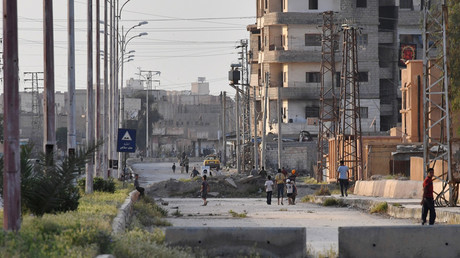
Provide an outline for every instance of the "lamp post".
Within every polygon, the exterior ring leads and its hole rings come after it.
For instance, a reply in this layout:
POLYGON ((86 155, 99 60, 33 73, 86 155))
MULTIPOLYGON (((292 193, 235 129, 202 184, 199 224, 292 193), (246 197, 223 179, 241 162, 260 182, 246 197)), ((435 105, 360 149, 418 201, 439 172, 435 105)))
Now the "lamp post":
MULTIPOLYGON (((121 37, 122 39, 120 43, 121 54, 121 58, 120 62, 121 70, 120 97, 119 95, 120 100, 119 123, 119 128, 123 128, 125 126, 124 123, 125 118, 124 117, 124 99, 123 88, 124 80, 123 76, 125 59, 127 45, 128 45, 130 41, 136 38, 148 35, 148 33, 144 32, 138 34, 133 36, 126 40, 127 37, 130 31, 135 28, 149 23, 145 21, 143 21, 133 26, 124 33, 124 29, 122 25, 122 30, 121 37)), ((125 164, 125 160, 122 160, 123 156, 121 152, 118 153, 118 158, 121 163, 118 167, 118 175, 120 176, 124 171, 125 164)), ((129 62, 133 60, 134 55, 128 55, 126 58, 126 62, 129 62)), ((134 53, 132 50, 127 53, 134 53)))

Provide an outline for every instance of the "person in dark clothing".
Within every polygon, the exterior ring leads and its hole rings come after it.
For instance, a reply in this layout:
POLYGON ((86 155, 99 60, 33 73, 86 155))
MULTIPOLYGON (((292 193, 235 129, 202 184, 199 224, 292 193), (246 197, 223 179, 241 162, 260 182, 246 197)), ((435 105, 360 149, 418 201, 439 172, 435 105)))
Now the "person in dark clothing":
POLYGON ((197 167, 193 167, 193 168, 191 175, 192 179, 193 178, 197 176, 198 176, 199 173, 197 169, 195 168, 197 167))
POLYGON ((348 196, 347 190, 348 188, 349 174, 349 170, 348 166, 344 165, 344 160, 340 161, 340 165, 337 170, 337 177, 340 184, 341 193, 341 197, 347 196, 348 196))
POLYGON ((173 163, 172 168, 173 173, 175 173, 176 167, 175 163, 173 163))
POLYGON ((258 174, 263 178, 266 178, 267 176, 267 172, 264 168, 264 166, 262 166, 261 169, 258 174))
POLYGON ((423 198, 421 202, 422 208, 422 225, 426 224, 426 220, 429 210, 430 214, 429 221, 429 225, 433 225, 435 221, 436 215, 434 204, 433 191, 433 185, 434 169, 430 167, 427 171, 427 176, 424 181, 423 184, 423 198))
POLYGON ((140 193, 140 197, 143 197, 144 196, 144 192, 146 190, 142 187, 140 187, 138 179, 139 178, 138 174, 135 175, 134 186, 139 193, 140 193))
POLYGON ((207 201, 207 194, 209 191, 209 186, 206 180, 207 176, 205 175, 203 175, 202 179, 203 179, 201 187, 201 196, 204 202, 202 206, 206 206, 208 202, 207 201))

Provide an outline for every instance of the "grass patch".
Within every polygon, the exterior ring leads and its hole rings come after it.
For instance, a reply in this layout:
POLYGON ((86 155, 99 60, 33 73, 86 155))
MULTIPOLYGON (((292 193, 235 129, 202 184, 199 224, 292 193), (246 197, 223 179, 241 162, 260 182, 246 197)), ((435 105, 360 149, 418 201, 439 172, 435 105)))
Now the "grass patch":
POLYGON ((191 182, 192 180, 192 178, 182 178, 178 179, 178 181, 186 183, 187 182, 191 182))
POLYGON ((398 207, 402 208, 403 206, 399 203, 392 203, 392 206, 397 207, 398 207))
POLYGON ((247 216, 247 212, 245 211, 242 213, 238 213, 232 210, 230 210, 229 213, 230 213, 232 217, 241 218, 246 218, 247 216))
POLYGON ((340 189, 335 189, 331 191, 331 195, 341 195, 341 193, 340 189))
POLYGON ((168 212, 164 209, 156 204, 152 198, 148 196, 144 196, 144 197, 134 204, 134 211, 133 224, 137 224, 134 222, 139 222, 141 226, 145 227, 158 226, 170 226, 170 223, 163 219, 167 216, 168 212))
POLYGON ((314 200, 314 196, 310 195, 307 195, 303 197, 300 199, 300 202, 304 203, 313 202, 314 200))
POLYGON ((321 185, 320 189, 318 189, 315 193, 316 196, 326 196, 326 195, 330 196, 331 194, 330 190, 329 190, 328 186, 322 185, 321 185))
POLYGON ((327 198, 323 201, 322 205, 325 206, 331 206, 346 207, 347 205, 342 199, 338 199, 334 198, 330 197, 332 198, 327 198))
POLYGON ((387 202, 381 202, 376 204, 371 207, 370 212, 371 214, 376 213, 386 213, 388 209, 388 205, 387 202))
POLYGON ((280 211, 287 211, 289 209, 285 208, 281 208, 280 211))

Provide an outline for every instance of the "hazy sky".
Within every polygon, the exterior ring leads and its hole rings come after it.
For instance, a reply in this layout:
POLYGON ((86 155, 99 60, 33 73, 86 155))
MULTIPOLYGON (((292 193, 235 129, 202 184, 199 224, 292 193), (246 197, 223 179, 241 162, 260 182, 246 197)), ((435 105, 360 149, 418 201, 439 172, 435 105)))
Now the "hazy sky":
MULTIPOLYGON (((148 36, 133 39, 128 45, 127 50, 136 50, 134 61, 125 63, 124 78, 136 77, 138 66, 145 70, 161 70, 159 89, 172 90, 190 89, 190 83, 196 81, 198 77, 206 77, 210 84, 211 94, 216 94, 224 90, 233 92, 228 83, 227 77, 230 64, 238 61, 237 46, 240 39, 247 39, 249 35, 246 29, 246 25, 255 23, 255 1, 247 0, 130 0, 123 9, 120 31, 122 25, 127 29, 142 21, 148 21, 148 24, 135 29, 130 32, 127 38, 146 31, 148 36)), ((43 71, 43 1, 18 0, 19 28, 19 60, 21 83, 21 88, 30 87, 30 82, 24 82, 23 72, 32 72, 43 71)), ((54 13, 55 65, 55 85, 56 91, 67 91, 67 0, 61 0, 53 1, 54 13)), ((75 0, 76 54, 76 82, 77 88, 86 88, 86 81, 87 1, 81 0, 75 0)), ((103 0, 101 0, 101 19, 103 19, 103 0)), ((126 1, 120 0, 120 6, 126 1)), ((95 0, 92 1, 95 9, 95 0)))

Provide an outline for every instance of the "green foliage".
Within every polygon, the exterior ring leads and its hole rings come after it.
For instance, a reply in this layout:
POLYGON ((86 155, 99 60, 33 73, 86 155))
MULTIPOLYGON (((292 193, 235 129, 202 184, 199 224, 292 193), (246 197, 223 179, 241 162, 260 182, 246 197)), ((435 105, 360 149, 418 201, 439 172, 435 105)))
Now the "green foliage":
POLYGON ((232 210, 230 210, 229 213, 230 213, 232 217, 241 218, 246 218, 247 216, 247 212, 245 211, 242 213, 238 213, 232 210))
POLYGON ((0 252, 3 257, 94 257, 102 253, 111 253, 115 242, 111 235, 111 222, 118 212, 117 207, 123 203, 130 190, 130 189, 116 190, 114 194, 98 192, 90 195, 83 195, 80 200, 80 204, 77 210, 64 213, 54 214, 45 214, 40 217, 24 215, 21 229, 16 233, 7 233, 0 230, 0 252))
POLYGON ((371 207, 370 212, 371 214, 376 213, 386 213, 388 209, 388 205, 387 202, 381 202, 377 204, 376 204, 371 207))
POLYGON ((329 195, 330 197, 331 193, 328 187, 324 185, 321 185, 320 189, 318 189, 315 193, 316 196, 320 196, 329 195))
POLYGON ((314 201, 314 197, 311 195, 307 195, 303 197, 300 199, 300 202, 305 203, 312 202, 314 201))
POLYGON ((453 110, 460 110, 460 48, 456 47, 460 45, 460 2, 457 0, 448 0, 449 12, 448 39, 449 49, 448 60, 449 64, 450 84, 450 93, 452 98, 453 110))
MULTIPOLYGON (((78 170, 82 168, 94 149, 90 149, 86 151, 81 150, 78 154, 73 157, 64 157, 58 164, 51 155, 42 154, 39 163, 30 160, 33 147, 32 145, 21 146, 20 162, 21 170, 21 203, 23 212, 30 212, 36 215, 41 216, 46 213, 50 213, 63 212, 77 209, 80 196, 78 188, 73 185, 78 174, 78 170)), ((3 165, 0 168, 0 178, 3 178, 3 165)), ((0 184, 0 190, 3 194, 3 184, 0 184)))
POLYGON ((152 198, 148 196, 144 196, 144 197, 134 204, 134 216, 139 223, 144 227, 159 226, 170 226, 171 224, 162 218, 166 217, 168 213, 166 210, 156 204, 152 198))
POLYGON ((195 257, 189 253, 192 251, 184 251, 168 247, 162 244, 164 240, 164 235, 161 230, 157 229, 152 232, 140 229, 136 229, 123 234, 117 235, 115 238, 116 244, 114 246, 112 254, 116 257, 147 257, 182 258, 195 257))
POLYGON ((338 204, 338 203, 337 199, 333 198, 328 198, 323 201, 323 206, 337 206, 338 204))
MULTIPOLYGON (((112 178, 105 180, 103 178, 99 177, 95 177, 93 180, 93 189, 94 191, 107 192, 114 193, 116 188, 115 183, 112 178)), ((79 188, 83 191, 85 191, 86 183, 86 178, 82 178, 78 180, 77 184, 79 188)))

